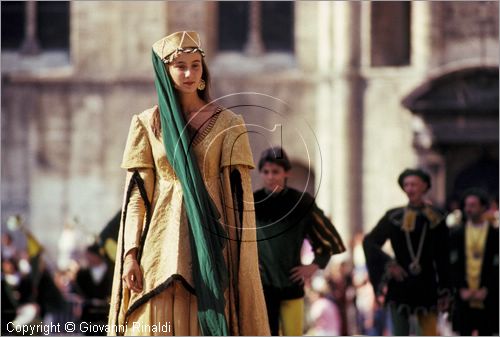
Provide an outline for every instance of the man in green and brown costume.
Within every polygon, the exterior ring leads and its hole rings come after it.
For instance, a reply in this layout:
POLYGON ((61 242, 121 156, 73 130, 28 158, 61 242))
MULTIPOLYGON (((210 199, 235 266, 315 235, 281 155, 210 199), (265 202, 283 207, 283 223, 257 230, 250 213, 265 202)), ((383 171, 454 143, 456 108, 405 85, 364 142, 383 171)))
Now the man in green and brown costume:
POLYGON ((302 335, 303 331, 304 305, 304 283, 317 271, 326 267, 332 255, 341 253, 345 251, 344 245, 335 227, 316 204, 314 198, 308 193, 299 191, 286 185, 286 181, 292 167, 287 155, 281 147, 274 147, 266 150, 262 153, 258 166, 264 187, 254 192, 256 218, 258 230, 259 258, 270 327, 272 335, 279 335, 281 324, 281 331, 283 335, 302 335), (301 247, 306 238, 313 248, 314 258, 312 264, 302 265, 300 256, 301 247))

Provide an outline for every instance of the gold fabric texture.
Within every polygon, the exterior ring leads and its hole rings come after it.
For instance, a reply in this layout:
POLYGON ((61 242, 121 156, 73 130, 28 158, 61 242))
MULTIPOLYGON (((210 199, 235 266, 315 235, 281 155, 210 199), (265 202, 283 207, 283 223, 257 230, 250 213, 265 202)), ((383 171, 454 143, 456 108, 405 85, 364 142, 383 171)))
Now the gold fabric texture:
POLYGON ((414 209, 406 208, 404 212, 403 222, 402 225, 402 229, 408 232, 409 232, 413 231, 415 227, 415 223, 417 215, 417 213, 414 209))
POLYGON ((418 212, 422 212, 429 221, 430 229, 435 228, 443 219, 444 215, 436 212, 431 206, 427 205, 420 211, 418 211, 409 207, 405 208, 402 222, 401 227, 403 231, 412 232, 415 228, 415 222, 417 218, 418 212))
POLYGON ((196 297, 186 290, 179 281, 175 281, 167 289, 151 299, 151 304, 139 307, 130 317, 127 327, 125 335, 134 336, 172 336, 177 335, 188 336, 196 336, 200 334, 197 316, 197 301, 196 297))
MULTIPOLYGON (((466 226, 466 236, 465 240, 466 250, 466 272, 468 287, 475 290, 479 289, 480 283, 480 278, 482 266, 484 251, 489 224, 486 222, 479 226, 475 226, 468 222, 466 226)), ((483 304, 482 301, 471 301, 470 306, 474 308, 483 308, 483 304)))
MULTIPOLYGON (((157 106, 133 117, 121 167, 128 170, 127 184, 132 171, 138 171, 143 180, 148 197, 151 202, 152 214, 150 226, 143 247, 143 253, 140 263, 144 278, 142 292, 135 293, 125 289, 118 295, 122 257, 121 253, 139 245, 139 239, 145 223, 145 205, 136 187, 133 191, 127 207, 125 232, 120 228, 109 323, 115 324, 117 313, 119 325, 124 323, 126 310, 134 304, 149 299, 131 314, 128 319, 148 320, 148 307, 157 305, 158 294, 169 290, 164 288, 168 279, 173 275, 180 276, 190 287, 194 287, 191 266, 191 256, 188 221, 184 207, 182 187, 166 157, 162 139, 155 137, 150 126, 152 117, 157 106), (138 310, 144 311, 146 316, 137 316, 138 310), (150 299, 151 294, 156 294, 150 299)), ((230 335, 269 335, 267 315, 259 273, 252 190, 249 171, 254 165, 243 119, 228 110, 223 110, 205 138, 193 147, 207 190, 222 216, 220 220, 225 227, 229 237, 223 253, 228 267, 230 285, 225 293, 226 313, 230 335), (235 169, 240 173, 244 199, 241 225, 230 182, 230 175, 235 169), (235 241, 236 237, 241 237, 242 242, 235 241)), ((186 325, 189 320, 186 316, 186 325)))

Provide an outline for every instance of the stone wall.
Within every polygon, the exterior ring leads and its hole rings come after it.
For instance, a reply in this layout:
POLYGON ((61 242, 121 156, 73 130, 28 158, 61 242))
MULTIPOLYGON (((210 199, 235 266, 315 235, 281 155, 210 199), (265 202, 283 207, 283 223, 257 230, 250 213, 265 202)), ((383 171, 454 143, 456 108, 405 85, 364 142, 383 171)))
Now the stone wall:
POLYGON ((5 137, 2 146, 2 223, 12 213, 21 213, 38 238, 53 249, 63 224, 76 216, 87 234, 97 234, 105 223, 112 217, 121 206, 123 185, 125 180, 124 172, 119 168, 131 116, 154 104, 154 88, 152 83, 130 82, 113 83, 85 81, 73 78, 48 83, 17 80, 7 81, 3 99, 4 107, 2 133, 5 137))
POLYGON ((499 23, 498 19, 499 5, 497 1, 486 1, 478 3, 473 2, 469 2, 449 1, 451 2, 436 2, 432 3, 433 23, 433 39, 432 44, 434 51, 434 65, 441 66, 451 63, 460 63, 466 60, 471 59, 484 62, 487 60, 498 61, 498 27, 499 23))
MULTIPOLYGON (((61 228, 73 218, 77 218, 86 239, 96 234, 121 206, 125 175, 119 167, 131 116, 155 104, 156 95, 153 84, 151 61, 151 44, 166 34, 166 20, 167 6, 160 2, 133 3, 75 2, 70 5, 70 66, 44 61, 30 64, 30 57, 21 57, 24 66, 22 72, 11 71, 2 74, 2 229, 7 217, 15 213, 22 214, 26 224, 46 246, 50 257, 54 257, 61 228)), ((50 51, 31 60, 51 59, 50 51)))

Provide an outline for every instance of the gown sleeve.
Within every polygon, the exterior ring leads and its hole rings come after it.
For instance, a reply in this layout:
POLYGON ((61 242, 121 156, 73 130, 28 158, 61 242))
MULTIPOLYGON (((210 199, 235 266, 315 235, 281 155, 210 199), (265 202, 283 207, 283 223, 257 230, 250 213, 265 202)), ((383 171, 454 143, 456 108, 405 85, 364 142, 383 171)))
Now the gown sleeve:
POLYGON ((137 115, 133 115, 131 124, 122 162, 121 167, 127 170, 125 191, 129 190, 130 195, 129 199, 124 201, 124 208, 125 213, 124 222, 124 255, 126 255, 130 250, 139 246, 144 221, 148 202, 152 197, 155 179, 153 155, 146 128, 137 115))
POLYGON ((145 126, 136 114, 132 119, 121 166, 124 169, 150 168, 154 168, 154 164, 152 150, 149 140, 147 131, 145 126))
MULTIPOLYGON (((121 167, 127 170, 126 180, 120 225, 118 236, 116 255, 109 315, 108 319, 110 327, 116 327, 124 323, 125 315, 130 297, 130 291, 123 286, 122 278, 123 268, 123 258, 130 249, 139 248, 138 259, 140 259, 141 239, 143 225, 149 225, 151 213, 150 203, 154 191, 155 177, 155 168, 152 151, 146 128, 136 114, 132 119, 121 167)), ((111 329, 108 335, 114 335, 123 333, 111 329)))
POLYGON ((229 320, 229 331, 231 335, 266 335, 270 334, 258 263, 253 194, 251 183, 250 172, 254 165, 246 128, 241 116, 234 116, 226 130, 222 147, 221 164, 221 177, 223 201, 226 224, 227 238, 226 254, 230 283, 226 302, 229 320))
POLYGON ((246 166, 250 169, 256 168, 255 167, 248 137, 248 132, 245 126, 245 122, 241 116, 235 115, 232 119, 227 129, 222 148, 221 169, 228 166, 233 167, 240 165, 246 166))

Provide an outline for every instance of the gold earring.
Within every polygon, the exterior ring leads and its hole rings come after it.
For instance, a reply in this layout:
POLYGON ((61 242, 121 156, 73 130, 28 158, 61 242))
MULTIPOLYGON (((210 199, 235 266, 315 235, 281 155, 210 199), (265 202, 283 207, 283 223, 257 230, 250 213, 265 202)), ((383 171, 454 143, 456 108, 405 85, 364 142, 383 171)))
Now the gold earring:
POLYGON ((205 89, 206 85, 205 81, 202 78, 201 80, 197 88, 197 89, 201 91, 205 89))

